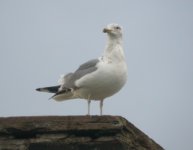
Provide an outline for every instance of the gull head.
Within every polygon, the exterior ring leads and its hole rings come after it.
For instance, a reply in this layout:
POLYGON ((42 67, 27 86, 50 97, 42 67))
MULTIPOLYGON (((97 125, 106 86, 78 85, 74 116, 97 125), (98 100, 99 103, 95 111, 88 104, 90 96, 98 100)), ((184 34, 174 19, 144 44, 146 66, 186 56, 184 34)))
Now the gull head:
POLYGON ((118 38, 122 37, 122 28, 117 24, 113 23, 113 24, 106 25, 108 26, 104 28, 103 31, 103 32, 108 34, 109 36, 114 37, 118 37, 118 38))

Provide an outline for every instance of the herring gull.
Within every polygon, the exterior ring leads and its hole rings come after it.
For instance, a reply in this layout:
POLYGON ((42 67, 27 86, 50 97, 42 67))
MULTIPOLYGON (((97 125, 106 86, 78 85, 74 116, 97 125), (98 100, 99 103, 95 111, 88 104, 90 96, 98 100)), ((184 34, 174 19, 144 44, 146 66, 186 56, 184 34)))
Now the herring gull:
POLYGON ((127 78, 127 66, 122 45, 122 28, 117 24, 110 24, 102 30, 105 33, 107 33, 107 43, 103 55, 97 59, 93 59, 79 66, 79 67, 75 72, 64 75, 59 79, 59 85, 55 86, 39 88, 35 90, 43 92, 55 93, 51 98, 57 101, 62 101, 72 99, 78 99, 78 98, 87 100, 88 104, 88 115, 90 115, 90 104, 91 100, 100 100, 100 115, 102 115, 103 102, 105 98, 112 96, 116 93, 123 87, 126 82, 127 78))

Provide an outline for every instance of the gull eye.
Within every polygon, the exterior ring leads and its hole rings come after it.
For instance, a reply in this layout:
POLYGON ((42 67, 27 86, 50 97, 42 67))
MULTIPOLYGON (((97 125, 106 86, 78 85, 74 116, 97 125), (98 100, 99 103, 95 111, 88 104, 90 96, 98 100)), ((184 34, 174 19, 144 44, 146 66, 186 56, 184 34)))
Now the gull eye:
POLYGON ((119 30, 122 29, 118 26, 117 26, 114 28, 119 30))

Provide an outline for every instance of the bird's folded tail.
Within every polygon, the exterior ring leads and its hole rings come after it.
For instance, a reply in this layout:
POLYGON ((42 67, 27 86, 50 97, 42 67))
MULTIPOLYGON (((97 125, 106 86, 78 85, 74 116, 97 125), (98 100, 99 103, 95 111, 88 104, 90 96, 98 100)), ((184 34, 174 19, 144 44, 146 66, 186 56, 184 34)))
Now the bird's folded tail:
POLYGON ((58 101, 63 100, 72 99, 73 97, 73 89, 67 88, 63 89, 62 90, 57 92, 51 97, 50 98, 50 99, 54 99, 58 101))
POLYGON ((48 99, 56 99, 54 100, 59 101, 71 99, 75 98, 73 96, 73 89, 69 88, 67 88, 63 87, 62 90, 60 85, 56 86, 48 87, 38 88, 35 90, 42 92, 54 93, 54 95, 48 99))
POLYGON ((42 92, 55 93, 57 93, 59 91, 60 85, 58 85, 56 86, 48 87, 38 88, 35 90, 42 92))

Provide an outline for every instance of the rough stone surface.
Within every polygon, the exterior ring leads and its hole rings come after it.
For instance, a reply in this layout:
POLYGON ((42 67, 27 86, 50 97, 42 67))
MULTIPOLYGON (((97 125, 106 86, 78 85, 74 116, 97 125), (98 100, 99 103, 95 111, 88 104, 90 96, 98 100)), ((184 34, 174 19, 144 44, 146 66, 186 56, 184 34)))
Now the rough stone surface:
POLYGON ((44 116, 40 117, 16 117, 0 118, 0 150, 163 150, 163 148, 138 129, 132 124, 122 117, 118 116, 44 116))

